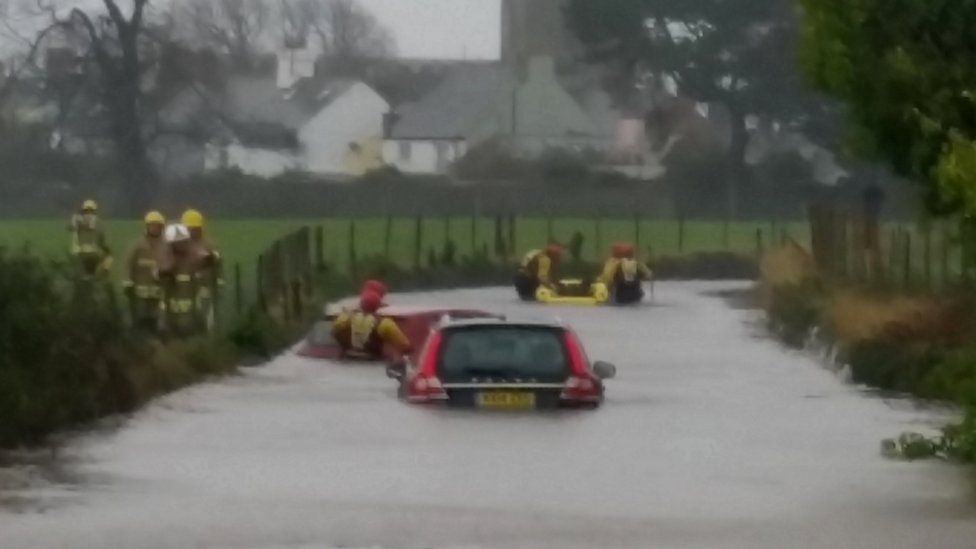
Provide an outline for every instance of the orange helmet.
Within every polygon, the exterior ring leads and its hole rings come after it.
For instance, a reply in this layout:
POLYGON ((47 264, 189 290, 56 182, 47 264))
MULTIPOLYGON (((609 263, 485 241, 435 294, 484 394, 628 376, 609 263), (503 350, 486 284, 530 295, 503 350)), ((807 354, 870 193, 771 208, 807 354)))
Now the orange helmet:
POLYGON ((562 245, 557 244, 550 244, 546 249, 545 254, 555 261, 561 258, 563 251, 562 245))
POLYGON ((369 291, 367 290, 362 293, 360 297, 360 309, 366 313, 374 313, 380 309, 382 305, 382 297, 374 291, 369 291))
POLYGON ((362 292, 372 292, 378 294, 381 298, 385 297, 388 293, 388 289, 386 285, 382 282, 378 280, 373 279, 365 281, 362 287, 362 292))
POLYGON ((617 243, 612 246, 611 253, 612 257, 616 259, 621 259, 626 257, 627 249, 628 245, 621 243, 617 243))
POLYGON ((630 259, 634 259, 636 254, 634 246, 629 244, 625 244, 622 248, 622 258, 630 259))

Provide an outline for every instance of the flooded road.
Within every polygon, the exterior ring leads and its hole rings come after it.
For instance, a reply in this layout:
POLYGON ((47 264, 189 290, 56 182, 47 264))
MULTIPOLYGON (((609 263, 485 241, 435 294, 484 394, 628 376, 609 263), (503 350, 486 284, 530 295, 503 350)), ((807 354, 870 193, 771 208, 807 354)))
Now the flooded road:
POLYGON ((0 545, 3 549, 76 548, 472 548, 476 547, 929 548, 976 548, 976 508, 965 470, 936 462, 909 464, 884 460, 879 454, 879 439, 908 430, 928 430, 947 419, 943 414, 864 394, 802 354, 788 352, 761 336, 756 313, 731 307, 714 292, 745 284, 659 284, 655 305, 633 309, 548 309, 517 304, 508 290, 484 290, 398 297, 396 303, 444 303, 480 307, 516 316, 557 314, 578 329, 591 357, 617 363, 618 378, 608 383, 608 399, 601 411, 532 415, 499 415, 410 407, 395 400, 394 387, 380 368, 319 363, 288 356, 234 379, 196 387, 158 401, 117 430, 78 437, 67 450, 64 475, 70 482, 36 483, 5 496, 12 504, 0 509, 0 545))

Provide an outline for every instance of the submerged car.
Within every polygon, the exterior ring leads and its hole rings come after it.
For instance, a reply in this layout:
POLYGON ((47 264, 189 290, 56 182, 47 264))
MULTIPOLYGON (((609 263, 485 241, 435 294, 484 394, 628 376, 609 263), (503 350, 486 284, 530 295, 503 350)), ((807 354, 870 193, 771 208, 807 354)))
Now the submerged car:
POLYGON ((393 364, 387 368, 387 376, 399 381, 399 397, 414 404, 440 404, 502 410, 526 410, 569 407, 597 408, 604 400, 604 380, 615 377, 616 368, 609 363, 597 362, 591 366, 580 340, 572 330, 560 323, 540 322, 519 322, 502 319, 481 318, 440 323, 433 329, 418 357, 409 363, 393 364))
MULTIPOLYGON (((497 318, 497 316, 484 311, 460 308, 426 306, 387 306, 377 312, 378 316, 392 318, 409 340, 415 354, 422 348, 433 327, 445 319, 497 318)), ((335 360, 343 358, 342 349, 332 336, 332 325, 339 312, 329 312, 313 325, 297 354, 310 358, 335 360)), ((380 361, 395 360, 399 356, 391 349, 385 349, 384 357, 372 361, 380 361)), ((371 360, 368 358, 360 358, 357 360, 371 360)))

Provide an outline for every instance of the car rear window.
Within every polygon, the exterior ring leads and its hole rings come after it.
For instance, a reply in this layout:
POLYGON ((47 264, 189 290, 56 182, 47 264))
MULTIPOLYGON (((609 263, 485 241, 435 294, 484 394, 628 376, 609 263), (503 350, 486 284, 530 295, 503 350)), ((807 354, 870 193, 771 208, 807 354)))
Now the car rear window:
POLYGON ((563 330, 556 328, 528 326, 485 326, 481 327, 469 327, 445 331, 443 345, 438 363, 438 374, 444 382, 462 382, 487 379, 513 381, 562 382, 570 371, 569 359, 563 344, 563 330))

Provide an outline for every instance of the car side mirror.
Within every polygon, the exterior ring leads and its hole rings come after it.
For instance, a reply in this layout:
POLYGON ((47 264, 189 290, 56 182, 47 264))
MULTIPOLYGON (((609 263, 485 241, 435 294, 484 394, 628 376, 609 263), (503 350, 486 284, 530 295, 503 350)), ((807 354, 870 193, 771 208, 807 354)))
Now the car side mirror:
POLYGON ((386 369, 386 374, 388 378, 400 381, 403 380, 406 375, 406 371, 407 367, 406 363, 401 361, 396 363, 389 364, 386 369))
POLYGON ((616 376, 617 370, 616 366, 610 363, 599 361, 594 364, 593 369, 595 375, 602 380, 612 379, 616 376))

